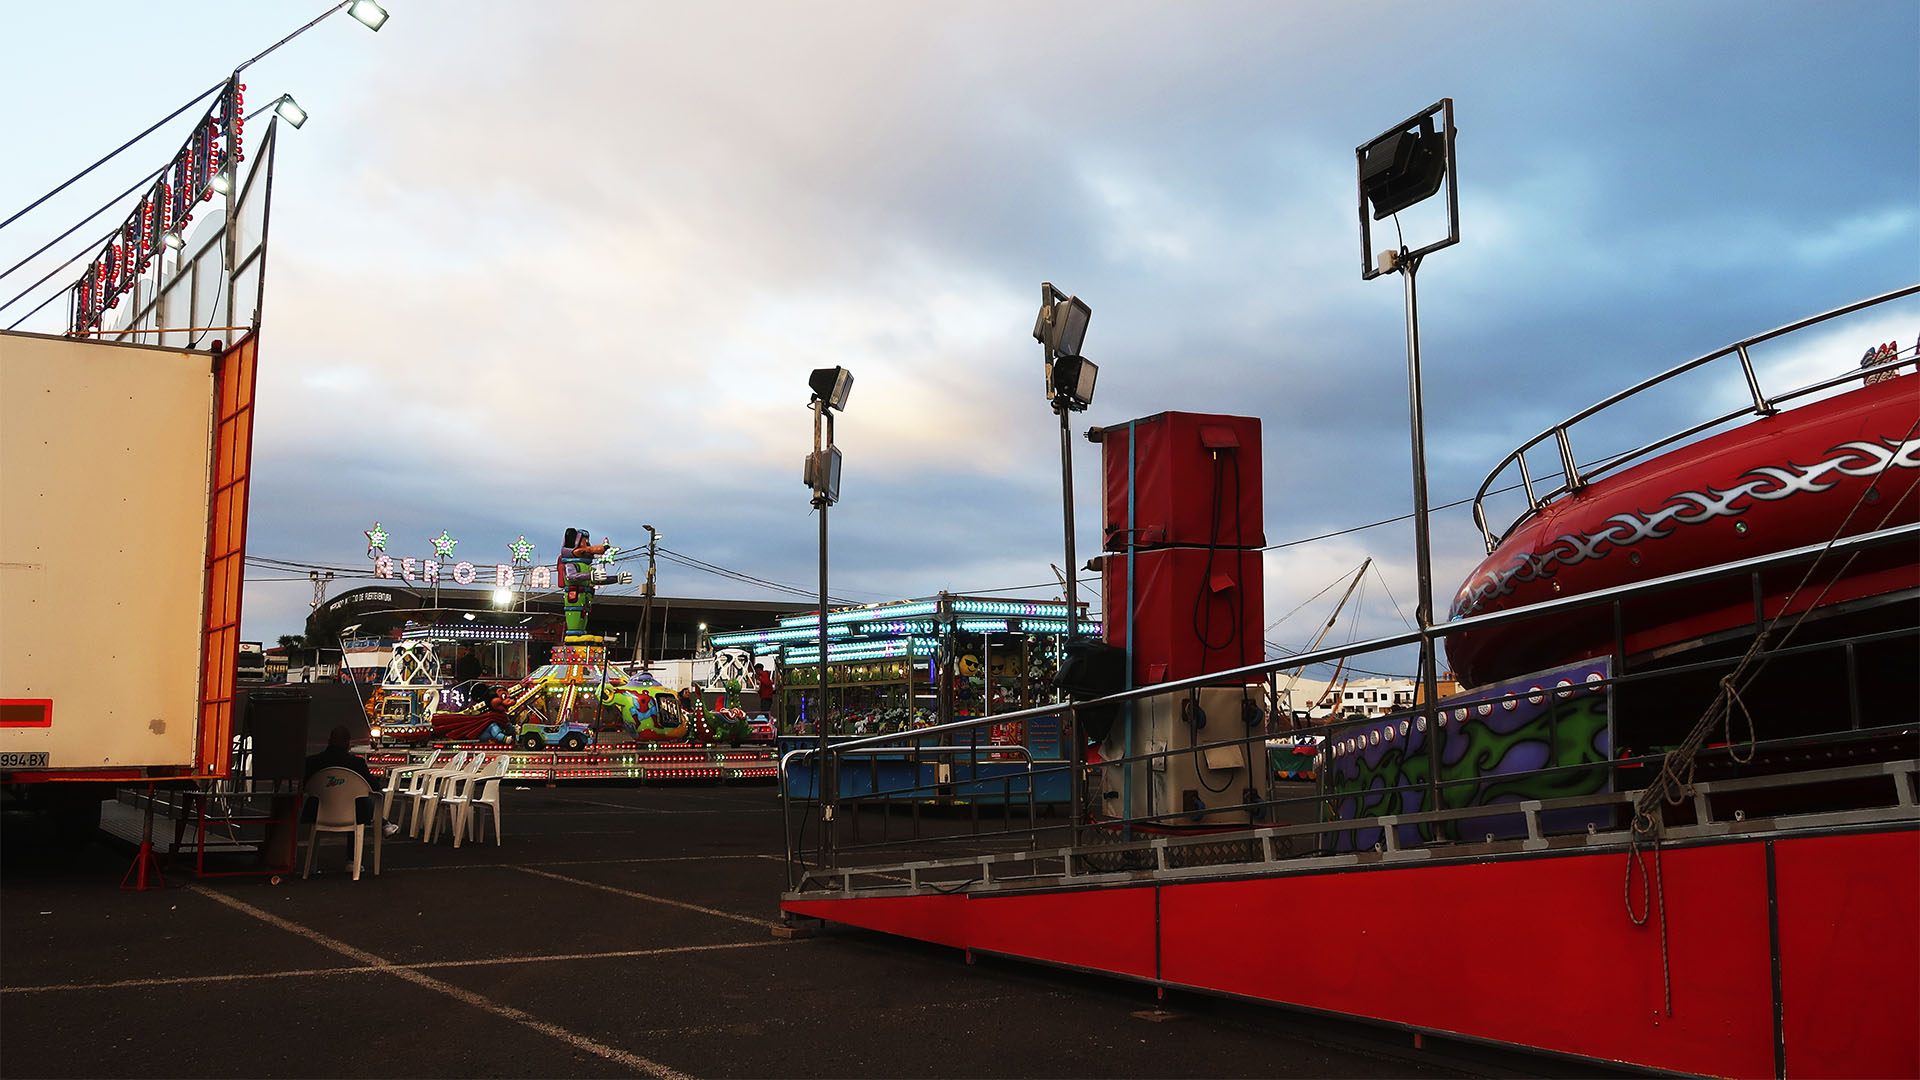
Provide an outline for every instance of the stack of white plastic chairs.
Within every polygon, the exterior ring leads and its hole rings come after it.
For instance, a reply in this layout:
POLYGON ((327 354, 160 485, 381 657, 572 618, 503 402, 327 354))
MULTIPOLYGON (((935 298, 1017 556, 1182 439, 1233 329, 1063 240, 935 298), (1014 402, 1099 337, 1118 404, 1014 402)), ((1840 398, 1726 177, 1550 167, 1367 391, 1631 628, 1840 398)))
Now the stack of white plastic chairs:
POLYGON ((387 785, 383 793, 380 820, 390 822, 396 795, 406 798, 412 796, 422 780, 422 773, 451 764, 457 765, 462 758, 457 755, 449 762, 449 752, 437 749, 421 761, 389 768, 386 773, 387 785))
MULTIPOLYGON (((493 815, 497 845, 500 841, 499 794, 500 785, 511 764, 510 754, 502 753, 463 774, 450 780, 439 801, 439 807, 445 809, 453 846, 458 848, 470 827, 476 830, 473 835, 474 840, 479 840, 478 821, 473 815, 475 805, 487 807, 493 815)), ((431 843, 438 830, 440 816, 435 811, 429 819, 426 839, 431 843)))
POLYGON ((408 792, 413 800, 409 825, 409 835, 419 837, 430 827, 440 801, 452 780, 478 768, 483 756, 477 752, 461 752, 444 766, 422 770, 414 775, 414 783, 408 792))

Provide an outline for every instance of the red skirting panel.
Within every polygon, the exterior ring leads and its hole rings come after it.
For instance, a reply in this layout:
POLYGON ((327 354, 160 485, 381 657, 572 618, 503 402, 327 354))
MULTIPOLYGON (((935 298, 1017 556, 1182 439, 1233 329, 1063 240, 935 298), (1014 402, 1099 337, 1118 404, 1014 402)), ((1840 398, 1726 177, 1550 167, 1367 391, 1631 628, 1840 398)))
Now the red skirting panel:
POLYGON ((1165 981, 1498 1041, 1682 1071, 1727 1075, 1774 1074, 1764 848, 1754 844, 1665 851, 1667 914, 1674 988, 1673 1017, 1664 1016, 1658 913, 1643 926, 1633 925, 1622 902, 1626 856, 1613 854, 1319 875, 1165 888, 1161 899, 1165 981), (1297 933, 1262 932, 1259 928, 1288 926, 1297 933))
POLYGON ((967 896, 957 895, 926 895, 879 899, 858 899, 783 901, 782 910, 796 915, 826 920, 958 948, 968 948, 965 913, 967 896))
POLYGON ((1779 906, 1783 1029, 1787 1074, 1792 1077, 1920 1077, 1920 831, 1778 841, 1775 850, 1779 906))
POLYGON ((1034 894, 786 901, 790 912, 936 942, 1568 1054, 1691 1073, 1745 1076, 1920 1076, 1920 830, 1773 840, 1779 947, 1780 1026, 1776 1029, 1767 839, 1752 840, 1645 852, 1647 870, 1665 878, 1647 882, 1650 908, 1625 853, 1575 854, 1486 862, 1034 894), (1660 898, 1663 894, 1673 1012, 1665 1006, 1660 898), (1635 925, 1623 899, 1623 885, 1645 924, 1635 925))
POLYGON ((1155 888, 1138 887, 1075 892, 973 897, 963 895, 862 899, 787 901, 781 906, 791 913, 962 948, 993 952, 1150 980, 1155 977, 1154 936, 1155 888))

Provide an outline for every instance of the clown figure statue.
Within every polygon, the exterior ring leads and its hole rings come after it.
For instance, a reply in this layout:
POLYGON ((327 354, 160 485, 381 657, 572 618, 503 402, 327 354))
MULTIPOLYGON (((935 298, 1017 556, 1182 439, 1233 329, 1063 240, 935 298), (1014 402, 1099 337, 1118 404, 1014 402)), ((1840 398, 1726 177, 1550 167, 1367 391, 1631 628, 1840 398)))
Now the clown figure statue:
POLYGON ((567 641, 588 640, 588 619, 594 593, 592 561, 607 550, 607 543, 591 544, 589 530, 569 528, 565 531, 558 568, 561 582, 565 590, 564 605, 567 641))

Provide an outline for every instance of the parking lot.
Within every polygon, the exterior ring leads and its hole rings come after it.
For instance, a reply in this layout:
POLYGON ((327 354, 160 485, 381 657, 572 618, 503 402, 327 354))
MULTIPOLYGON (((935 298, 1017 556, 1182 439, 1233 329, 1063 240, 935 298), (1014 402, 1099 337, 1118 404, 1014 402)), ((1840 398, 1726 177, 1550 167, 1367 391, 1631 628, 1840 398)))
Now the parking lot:
POLYGON ((1336 1026, 1234 1003, 1175 998, 1160 1012, 1151 988, 998 960, 969 964, 959 952, 839 927, 798 940, 773 936, 783 878, 778 804, 769 786, 525 788, 505 792, 505 845, 428 846, 402 837, 386 846, 384 874, 350 881, 344 840, 323 841, 319 874, 272 884, 264 877, 193 878, 182 865, 169 867, 164 891, 120 891, 130 851, 104 841, 69 863, 52 866, 9 844, 0 895, 0 1069, 5 1076, 911 1076, 1452 1076, 1458 1063, 1366 1043, 1336 1026))

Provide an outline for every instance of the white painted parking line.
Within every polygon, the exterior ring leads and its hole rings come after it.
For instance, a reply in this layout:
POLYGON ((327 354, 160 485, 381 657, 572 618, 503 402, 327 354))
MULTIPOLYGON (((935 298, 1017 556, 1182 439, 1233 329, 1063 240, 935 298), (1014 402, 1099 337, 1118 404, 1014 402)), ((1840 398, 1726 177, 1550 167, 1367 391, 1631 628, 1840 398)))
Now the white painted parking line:
POLYGON ((778 922, 720 910, 673 899, 638 892, 587 880, 553 873, 526 866, 513 866, 512 869, 542 877, 596 889, 635 899, 661 904, 763 927, 772 928, 779 926, 778 922))
MULTIPOLYGON (((285 978, 388 973, 387 967, 353 965, 326 968, 292 969, 278 971, 128 979, 105 982, 52 984, 0 988, 0 994, 21 994, 162 987, 285 978)), ((755 941, 585 953, 501 956, 475 959, 420 962, 405 965, 416 970, 469 967, 481 967, 589 960, 638 958, 795 944, 799 939, 771 939, 755 941)))
POLYGON ((540 1019, 514 1007, 502 1004, 473 991, 436 979, 409 966, 403 966, 312 929, 270 913, 225 894, 198 886, 189 886, 190 890, 383 972, 450 997, 495 1016, 512 1021, 583 1051, 660 1080, 693 1080, 689 1076, 660 1063, 540 1019))

